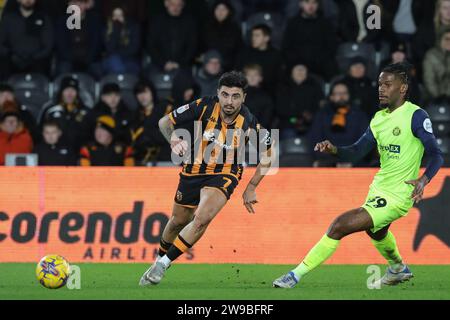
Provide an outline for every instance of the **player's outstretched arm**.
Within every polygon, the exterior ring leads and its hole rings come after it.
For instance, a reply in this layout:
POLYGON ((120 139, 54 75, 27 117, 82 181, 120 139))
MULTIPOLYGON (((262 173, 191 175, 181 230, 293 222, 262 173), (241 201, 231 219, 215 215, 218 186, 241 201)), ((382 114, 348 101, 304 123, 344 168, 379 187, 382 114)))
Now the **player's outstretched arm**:
POLYGON ((359 160, 369 153, 376 145, 376 141, 369 127, 359 140, 352 145, 348 146, 338 147, 334 146, 330 141, 326 140, 322 142, 317 143, 314 149, 316 151, 336 155, 342 160, 350 162, 354 162, 359 160))

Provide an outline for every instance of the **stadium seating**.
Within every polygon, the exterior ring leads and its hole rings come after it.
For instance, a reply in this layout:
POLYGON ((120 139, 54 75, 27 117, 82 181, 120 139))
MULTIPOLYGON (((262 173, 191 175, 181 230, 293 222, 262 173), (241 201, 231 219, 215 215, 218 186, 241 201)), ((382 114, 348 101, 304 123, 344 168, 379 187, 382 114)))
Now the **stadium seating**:
POLYGON ((155 86, 159 98, 162 99, 166 98, 170 96, 173 83, 174 75, 173 73, 153 72, 149 75, 150 80, 152 81, 155 86))
POLYGON ((247 43, 250 43, 251 30, 254 26, 262 24, 268 26, 272 30, 271 41, 273 46, 279 49, 281 45, 283 33, 285 26, 285 20, 282 15, 278 13, 263 12, 259 12, 252 15, 243 23, 242 27, 244 38, 247 43))
POLYGON ((374 46, 372 44, 364 43, 359 43, 347 42, 339 45, 337 52, 336 59, 341 72, 344 73, 347 71, 351 60, 356 57, 363 57, 367 62, 367 74, 371 79, 375 79, 377 76, 376 51, 374 46))
POLYGON ((37 73, 21 73, 19 74, 15 74, 11 76, 8 80, 8 82, 15 90, 20 91, 39 91, 46 94, 48 99, 49 95, 49 84, 50 84, 49 80, 45 75, 37 73))
POLYGON ((449 165, 450 167, 450 138, 437 138, 437 143, 439 147, 442 152, 444 160, 444 166, 448 167, 449 165))
POLYGON ((298 137, 284 140, 280 142, 280 167, 310 167, 313 162, 313 158, 311 154, 310 146, 306 138, 298 137))
POLYGON ((20 104, 30 111, 37 121, 41 109, 49 100, 48 94, 44 93, 40 90, 15 89, 15 93, 16 97, 20 104))
POLYGON ((437 137, 448 137, 450 133, 450 105, 444 103, 440 104, 432 104, 427 107, 427 111, 433 124, 433 131, 437 137))

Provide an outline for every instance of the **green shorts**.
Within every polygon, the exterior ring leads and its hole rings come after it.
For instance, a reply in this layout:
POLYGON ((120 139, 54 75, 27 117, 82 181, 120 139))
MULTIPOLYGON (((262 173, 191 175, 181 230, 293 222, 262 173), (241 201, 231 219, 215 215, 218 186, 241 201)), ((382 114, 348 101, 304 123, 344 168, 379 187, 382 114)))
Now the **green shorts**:
POLYGON ((369 192, 364 204, 362 207, 367 210, 373 221, 373 228, 370 230, 375 233, 391 223, 396 220, 407 215, 409 210, 413 205, 413 201, 410 199, 405 199, 404 201, 400 201, 392 196, 386 194, 373 189, 372 188, 369 192))

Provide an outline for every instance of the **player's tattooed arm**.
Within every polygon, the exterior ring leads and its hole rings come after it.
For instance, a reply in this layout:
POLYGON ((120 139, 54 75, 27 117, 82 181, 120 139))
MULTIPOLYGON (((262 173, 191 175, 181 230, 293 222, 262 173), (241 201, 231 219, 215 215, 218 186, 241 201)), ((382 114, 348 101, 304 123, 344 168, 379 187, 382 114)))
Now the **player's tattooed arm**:
POLYGON ((158 125, 162 134, 171 146, 172 152, 180 156, 184 155, 188 149, 188 145, 186 141, 178 138, 174 133, 175 129, 173 124, 169 117, 169 115, 165 115, 164 117, 159 120, 158 125))
POLYGON ((158 123, 160 131, 168 142, 171 143, 172 137, 172 135, 175 129, 173 124, 170 119, 168 115, 165 115, 164 117, 160 119, 158 123))

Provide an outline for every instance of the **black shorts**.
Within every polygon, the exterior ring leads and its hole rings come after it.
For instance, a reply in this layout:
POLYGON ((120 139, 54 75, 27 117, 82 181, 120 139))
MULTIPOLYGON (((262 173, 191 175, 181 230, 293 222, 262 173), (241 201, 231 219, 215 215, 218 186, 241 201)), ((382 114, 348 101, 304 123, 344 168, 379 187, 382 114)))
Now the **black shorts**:
POLYGON ((229 199, 238 184, 238 179, 234 176, 225 174, 197 175, 187 176, 180 173, 180 181, 174 199, 175 203, 183 206, 194 207, 198 206, 200 199, 200 193, 201 189, 206 187, 211 188, 215 188, 219 190, 229 199))

